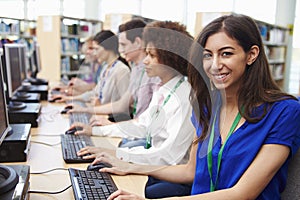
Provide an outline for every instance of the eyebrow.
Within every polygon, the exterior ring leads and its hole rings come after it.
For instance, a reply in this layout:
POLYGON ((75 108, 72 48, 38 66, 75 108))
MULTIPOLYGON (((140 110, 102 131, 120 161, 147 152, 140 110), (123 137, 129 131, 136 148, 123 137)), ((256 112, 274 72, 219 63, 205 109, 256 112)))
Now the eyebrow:
MULTIPOLYGON (((221 48, 217 51, 222 51, 228 49, 234 50, 236 49, 230 46, 226 46, 221 48)), ((205 51, 211 52, 211 50, 204 48, 204 52, 205 51)))

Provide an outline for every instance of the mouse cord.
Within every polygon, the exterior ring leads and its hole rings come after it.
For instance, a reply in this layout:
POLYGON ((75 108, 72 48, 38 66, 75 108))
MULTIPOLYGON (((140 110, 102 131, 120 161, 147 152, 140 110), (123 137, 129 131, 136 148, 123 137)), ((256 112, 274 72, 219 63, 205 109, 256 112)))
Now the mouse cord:
POLYGON ((61 142, 55 143, 56 144, 51 144, 43 142, 37 141, 31 141, 31 143, 44 144, 42 145, 51 146, 56 146, 61 144, 61 142))
POLYGON ((62 190, 53 192, 51 191, 41 191, 29 190, 28 193, 32 193, 39 194, 37 193, 44 194, 57 194, 61 193, 65 191, 71 187, 73 186, 71 185, 68 186, 62 190))
POLYGON ((69 169, 65 168, 55 168, 53 169, 52 169, 40 172, 31 172, 30 174, 36 175, 39 174, 43 174, 58 170, 64 170, 65 171, 69 169))
POLYGON ((50 137, 55 136, 55 137, 63 135, 64 134, 32 134, 31 137, 38 136, 49 136, 50 137))
MULTIPOLYGON (((43 191, 29 190, 28 193, 44 194, 58 194, 63 192, 70 188, 73 185, 70 185, 68 186, 62 190, 53 192, 54 191, 43 191)), ((52 169, 40 172, 31 172, 30 174, 32 175, 43 174, 58 170, 69 170, 65 168, 55 168, 53 169, 52 169)))

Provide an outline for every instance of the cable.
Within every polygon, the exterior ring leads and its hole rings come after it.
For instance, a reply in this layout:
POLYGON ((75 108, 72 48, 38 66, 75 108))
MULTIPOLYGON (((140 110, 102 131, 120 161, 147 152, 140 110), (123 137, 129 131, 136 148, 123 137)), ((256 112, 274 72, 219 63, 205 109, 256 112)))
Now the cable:
POLYGON ((50 137, 55 136, 55 137, 63 135, 64 134, 33 134, 35 135, 31 135, 31 137, 38 136, 49 136, 50 137))
POLYGON ((31 141, 31 143, 44 144, 42 145, 51 146, 56 146, 61 144, 61 142, 53 144, 46 143, 37 141, 31 141))
POLYGON ((65 171, 69 169, 63 168, 55 168, 53 169, 52 169, 40 172, 32 172, 29 174, 35 175, 39 174, 43 174, 58 170, 64 170, 65 171))
POLYGON ((71 187, 73 186, 71 185, 68 186, 64 189, 59 191, 53 192, 45 191, 41 191, 29 190, 28 193, 34 193, 39 194, 37 193, 44 194, 57 194, 61 193, 65 191, 71 187))

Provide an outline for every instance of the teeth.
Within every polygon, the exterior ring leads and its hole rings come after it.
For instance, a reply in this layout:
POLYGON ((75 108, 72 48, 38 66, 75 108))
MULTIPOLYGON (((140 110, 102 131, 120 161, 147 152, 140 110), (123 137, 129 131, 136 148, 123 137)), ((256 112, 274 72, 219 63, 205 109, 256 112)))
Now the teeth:
POLYGON ((225 77, 227 75, 225 74, 221 74, 219 75, 215 75, 216 80, 217 79, 221 79, 225 77))

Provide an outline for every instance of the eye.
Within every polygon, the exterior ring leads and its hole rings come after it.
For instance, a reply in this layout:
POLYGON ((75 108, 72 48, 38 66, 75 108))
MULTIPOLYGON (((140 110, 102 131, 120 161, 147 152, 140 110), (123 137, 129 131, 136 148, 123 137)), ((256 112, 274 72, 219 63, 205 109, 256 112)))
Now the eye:
POLYGON ((208 59, 212 57, 212 54, 207 52, 205 53, 203 53, 203 59, 208 59))
POLYGON ((228 57, 234 54, 231 52, 222 52, 221 56, 222 55, 224 57, 228 57))

